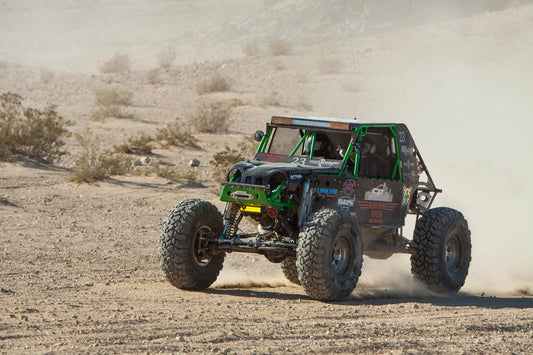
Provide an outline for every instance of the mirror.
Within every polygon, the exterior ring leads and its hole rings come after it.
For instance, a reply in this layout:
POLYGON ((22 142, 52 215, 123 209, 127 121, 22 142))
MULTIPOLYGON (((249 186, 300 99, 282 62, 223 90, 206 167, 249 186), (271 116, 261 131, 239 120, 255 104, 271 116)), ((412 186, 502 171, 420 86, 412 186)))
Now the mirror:
POLYGON ((259 130, 254 133, 254 140, 259 142, 260 141, 261 141, 265 134, 262 130, 259 130))

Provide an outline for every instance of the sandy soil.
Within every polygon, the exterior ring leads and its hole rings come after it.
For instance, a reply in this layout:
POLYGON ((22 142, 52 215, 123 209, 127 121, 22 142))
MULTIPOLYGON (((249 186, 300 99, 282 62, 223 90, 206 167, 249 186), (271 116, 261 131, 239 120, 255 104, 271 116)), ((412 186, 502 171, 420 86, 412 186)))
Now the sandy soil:
POLYGON ((529 297, 463 294, 450 298, 439 298, 409 287, 386 288, 363 278, 356 291, 347 301, 329 304, 311 300, 300 287, 286 282, 277 266, 260 257, 229 255, 219 281, 205 292, 186 292, 174 288, 164 280, 157 261, 158 231, 162 217, 175 200, 193 196, 214 200, 213 194, 207 188, 189 188, 157 178, 143 179, 122 178, 89 186, 69 184, 67 172, 3 165, 10 170, 9 177, 4 173, 0 182, 3 193, 9 197, 16 196, 17 206, 1 206, 2 244, 0 351, 4 353, 125 353, 191 352, 196 353, 303 353, 404 352, 459 353, 526 353, 530 352, 533 333, 533 299, 529 297))
MULTIPOLYGON (((267 55, 263 41, 260 56, 220 55, 203 62, 187 56, 161 71, 159 84, 149 84, 146 77, 155 60, 142 60, 157 53, 156 48, 136 47, 115 37, 117 51, 132 50, 133 70, 122 74, 87 73, 85 68, 96 68, 99 59, 84 56, 82 72, 61 71, 58 49, 47 52, 43 64, 57 63, 53 69, 28 64, 27 45, 20 53, 26 60, 18 64, 14 37, 0 43, 0 92, 14 91, 25 97, 25 105, 42 107, 48 103, 58 104, 58 111, 73 123, 69 128, 74 133, 89 128, 110 147, 140 132, 152 133, 178 117, 182 122, 202 102, 239 100, 228 135, 195 134, 200 148, 155 149, 152 157, 186 169, 188 160, 198 157, 200 184, 151 176, 116 176, 102 182, 78 185, 70 182, 72 162, 79 147, 73 138, 66 140, 70 155, 50 166, 27 160, 0 163, 0 353, 483 353, 530 354, 533 343, 533 275, 530 209, 531 194, 527 180, 533 171, 530 155, 533 145, 527 134, 533 127, 530 119, 532 90, 527 78, 533 74, 530 59, 533 54, 533 6, 521 6, 497 12, 441 17, 439 22, 407 27, 372 25, 381 30, 362 34, 362 26, 348 24, 359 35, 349 39, 337 26, 327 27, 328 16, 320 17, 327 38, 341 37, 334 43, 313 40, 296 42, 291 56, 267 55), (208 163, 214 153, 264 127, 270 115, 293 113, 352 117, 354 113, 366 120, 407 122, 439 187, 446 191, 436 203, 462 209, 472 231, 473 259, 466 285, 457 297, 444 298, 430 294, 410 277, 408 256, 395 256, 385 262, 365 259, 362 278, 353 294, 344 302, 322 303, 310 299, 301 288, 286 281, 278 265, 258 256, 229 254, 218 281, 205 292, 187 292, 174 288, 165 281, 156 256, 161 223, 168 210, 180 200, 197 196, 217 204, 218 184, 210 180, 212 168, 208 163), (135 119, 91 120, 95 90, 104 88, 126 89, 134 92, 133 105, 127 108, 135 119), (217 73, 231 79, 231 91, 199 95, 195 86, 217 73)), ((298 1, 264 2, 240 10, 233 21, 245 19, 249 32, 230 22, 223 29, 219 23, 210 23, 209 31, 197 34, 201 15, 193 15, 176 42, 176 48, 193 48, 196 41, 205 47, 211 32, 217 40, 232 33, 242 35, 227 42, 234 49, 258 38, 265 42, 274 26, 262 6, 272 5, 272 15, 286 18, 302 4, 298 1)), ((0 10, 11 15, 0 29, 11 35, 36 8, 0 1, 0 10)), ((58 3, 61 11, 51 13, 60 18, 75 11, 75 5, 58 3)), ((171 21, 167 18, 161 31, 168 33, 171 21)), ((202 1, 196 10, 207 11, 208 3, 202 1)), ((75 38, 89 38, 80 29, 75 38)), ((107 22, 91 12, 102 26, 107 22)), ((122 14, 124 4, 113 10, 122 14)), ((150 16, 164 16, 151 9, 150 16)), ((232 15, 223 5, 225 17, 232 15)))

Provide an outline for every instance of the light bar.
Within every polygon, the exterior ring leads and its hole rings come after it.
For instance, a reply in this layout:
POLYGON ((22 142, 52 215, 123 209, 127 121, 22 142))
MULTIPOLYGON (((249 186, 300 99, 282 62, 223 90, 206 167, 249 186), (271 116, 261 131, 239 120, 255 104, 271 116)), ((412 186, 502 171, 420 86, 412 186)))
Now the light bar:
POLYGON ((291 117, 277 116, 273 116, 271 122, 272 124, 285 125, 304 126, 316 128, 321 128, 343 130, 350 130, 350 122, 345 122, 333 121, 330 119, 317 119, 302 117, 291 117))
POLYGON ((293 121, 293 119, 288 117, 284 117, 274 116, 271 121, 273 125, 274 124, 279 124, 288 125, 292 125, 293 121))

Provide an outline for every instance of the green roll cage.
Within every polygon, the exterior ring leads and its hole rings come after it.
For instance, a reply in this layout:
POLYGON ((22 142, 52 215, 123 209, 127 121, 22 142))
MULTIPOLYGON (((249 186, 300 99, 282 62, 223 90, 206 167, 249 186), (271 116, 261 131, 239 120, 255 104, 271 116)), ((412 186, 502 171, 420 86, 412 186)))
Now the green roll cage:
MULTIPOLYGON (((399 150, 399 146, 396 127, 395 125, 381 124, 362 124, 347 131, 327 129, 327 131, 340 132, 347 132, 351 133, 351 138, 342 162, 342 166, 338 173, 330 176, 339 177, 344 174, 349 159, 354 160, 354 166, 353 171, 348 171, 346 177, 357 178, 364 178, 358 175, 358 170, 361 154, 359 150, 354 150, 355 143, 366 135, 369 128, 388 128, 394 140, 395 152, 395 160, 393 170, 391 176, 387 180, 403 182, 403 176, 399 150)), ((317 134, 321 130, 314 130, 310 127, 305 127, 268 124, 267 131, 263 137, 257 149, 256 153, 266 153, 267 145, 276 128, 305 129, 305 132, 300 139, 289 155, 289 157, 294 156, 307 139, 311 136, 312 138, 311 149, 309 157, 313 159, 313 154, 315 145, 315 141, 317 134)))

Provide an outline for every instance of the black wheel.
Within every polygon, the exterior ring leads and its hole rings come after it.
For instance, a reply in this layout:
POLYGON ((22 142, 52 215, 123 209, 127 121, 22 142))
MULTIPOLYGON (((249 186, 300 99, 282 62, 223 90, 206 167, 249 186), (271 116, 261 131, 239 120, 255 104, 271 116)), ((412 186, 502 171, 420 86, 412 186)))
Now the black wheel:
POLYGON ((225 256, 224 252, 214 253, 208 247, 208 240, 217 238, 222 234, 223 230, 222 216, 216 207, 209 202, 198 199, 190 199, 181 202, 171 209, 163 225, 159 247, 159 261, 168 281, 177 288, 191 290, 200 290, 208 288, 217 278, 222 267, 225 256))
POLYGON ((281 268, 286 278, 291 282, 300 285, 300 282, 298 278, 298 271, 296 265, 296 257, 292 256, 287 256, 281 263, 281 268))
POLYGON ((430 290, 439 293, 455 293, 464 285, 471 259, 471 245, 470 232, 466 221, 461 213, 453 209, 444 207, 427 210, 416 224, 412 243, 411 268, 412 274, 418 279, 425 283, 430 290))
POLYGON ((330 209, 322 209, 312 215, 300 234, 296 262, 300 283, 308 295, 317 300, 329 301, 342 300, 349 296, 355 287, 361 273, 363 249, 361 234, 352 216, 341 211, 330 209))

